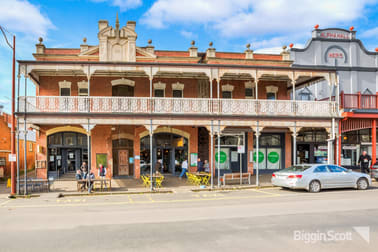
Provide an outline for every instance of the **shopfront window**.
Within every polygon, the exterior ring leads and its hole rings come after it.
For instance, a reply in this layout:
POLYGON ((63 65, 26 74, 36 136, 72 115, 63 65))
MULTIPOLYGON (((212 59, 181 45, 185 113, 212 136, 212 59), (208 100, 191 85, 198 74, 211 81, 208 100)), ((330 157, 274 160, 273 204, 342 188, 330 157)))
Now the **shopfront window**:
POLYGON ((262 133, 259 139, 259 151, 258 155, 255 150, 256 150, 256 138, 254 135, 254 146, 253 159, 256 165, 257 159, 259 163, 259 169, 264 170, 271 170, 280 169, 284 167, 284 160, 283 153, 284 141, 283 134, 274 134, 262 133))

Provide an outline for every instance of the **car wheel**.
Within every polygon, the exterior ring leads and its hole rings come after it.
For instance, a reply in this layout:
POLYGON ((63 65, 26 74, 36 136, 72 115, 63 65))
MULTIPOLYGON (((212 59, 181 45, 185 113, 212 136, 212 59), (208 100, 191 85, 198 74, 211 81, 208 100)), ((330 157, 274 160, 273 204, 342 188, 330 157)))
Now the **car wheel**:
POLYGON ((321 185, 319 181, 315 180, 313 182, 312 180, 310 184, 309 185, 309 192, 316 193, 320 192, 321 188, 321 185))
POLYGON ((369 185, 367 179, 363 178, 359 178, 361 179, 358 179, 357 184, 357 189, 360 190, 365 190, 367 189, 369 185))

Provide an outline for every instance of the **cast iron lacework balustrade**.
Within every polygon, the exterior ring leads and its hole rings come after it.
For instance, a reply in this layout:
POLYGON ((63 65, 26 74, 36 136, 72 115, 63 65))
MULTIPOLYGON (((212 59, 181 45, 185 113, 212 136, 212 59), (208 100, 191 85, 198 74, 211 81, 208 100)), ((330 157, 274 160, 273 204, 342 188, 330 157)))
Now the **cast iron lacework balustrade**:
MULTIPOLYGON (((196 114, 200 115, 213 114, 227 115, 252 116, 260 115, 267 116, 295 116, 318 117, 324 117, 337 116, 336 103, 333 101, 304 101, 282 100, 264 100, 242 99, 221 99, 195 98, 166 98, 132 97, 102 97, 60 96, 56 97, 46 96, 40 96, 38 97, 27 97, 26 110, 27 113, 108 113, 128 113, 147 114, 151 112, 150 107, 152 104, 152 113, 161 114, 196 114)), ((20 97, 19 110, 21 113, 25 111, 25 97, 20 97)))

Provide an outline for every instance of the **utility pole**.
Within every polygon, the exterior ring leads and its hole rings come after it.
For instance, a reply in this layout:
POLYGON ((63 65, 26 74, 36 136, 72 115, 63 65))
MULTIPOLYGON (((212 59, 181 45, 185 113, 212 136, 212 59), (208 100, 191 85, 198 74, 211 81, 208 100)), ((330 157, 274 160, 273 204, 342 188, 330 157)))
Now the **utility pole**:
POLYGON ((0 26, 0 29, 9 47, 13 50, 12 69, 12 95, 11 116, 11 155, 12 159, 10 160, 11 162, 11 195, 17 194, 16 193, 16 176, 15 161, 16 163, 15 157, 16 153, 15 142, 15 93, 15 54, 16 38, 14 34, 13 37, 13 46, 10 44, 4 31, 3 27, 0 26))

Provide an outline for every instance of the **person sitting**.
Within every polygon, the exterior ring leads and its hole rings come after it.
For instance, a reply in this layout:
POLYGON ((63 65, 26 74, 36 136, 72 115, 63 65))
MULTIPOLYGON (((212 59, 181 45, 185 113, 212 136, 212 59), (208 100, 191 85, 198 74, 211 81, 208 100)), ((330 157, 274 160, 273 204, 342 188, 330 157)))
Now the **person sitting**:
POLYGON ((204 172, 204 165, 200 158, 198 158, 197 161, 197 172, 204 172))
POLYGON ((93 181, 95 178, 95 176, 93 172, 92 171, 89 175, 89 181, 87 182, 88 184, 88 191, 90 192, 92 191, 94 182, 93 181))
POLYGON ((80 170, 78 170, 77 169, 76 174, 75 176, 76 180, 82 180, 82 174, 80 170))

